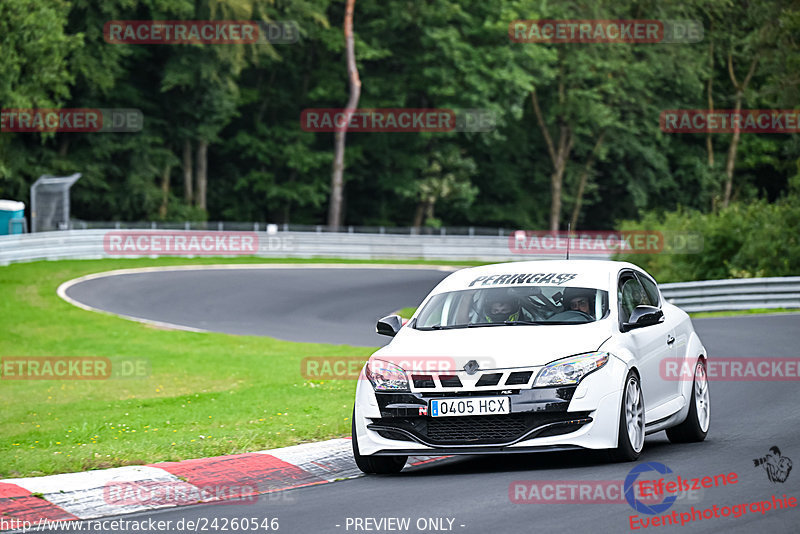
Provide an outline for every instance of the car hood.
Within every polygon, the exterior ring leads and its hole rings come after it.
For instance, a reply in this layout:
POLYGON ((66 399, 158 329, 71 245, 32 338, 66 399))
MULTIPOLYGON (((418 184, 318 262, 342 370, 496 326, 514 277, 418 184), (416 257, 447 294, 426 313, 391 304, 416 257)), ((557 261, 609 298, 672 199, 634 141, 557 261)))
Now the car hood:
POLYGON ((402 367, 407 370, 434 370, 439 362, 446 370, 461 369, 468 360, 475 359, 482 369, 540 366, 564 357, 597 350, 611 335, 611 323, 607 319, 592 323, 577 325, 528 325, 483 327, 445 330, 423 331, 405 327, 401 330, 391 343, 373 354, 372 358, 383 358, 395 362, 403 362, 402 367))

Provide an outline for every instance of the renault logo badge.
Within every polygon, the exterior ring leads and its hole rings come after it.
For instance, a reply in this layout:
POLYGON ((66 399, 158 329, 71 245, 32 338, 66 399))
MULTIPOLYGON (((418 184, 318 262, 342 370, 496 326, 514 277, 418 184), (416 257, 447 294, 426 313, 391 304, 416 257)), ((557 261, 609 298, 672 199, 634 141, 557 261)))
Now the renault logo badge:
POLYGON ((465 370, 468 375, 474 375, 479 369, 479 365, 477 361, 475 360, 470 360, 470 361, 466 363, 463 369, 465 370))

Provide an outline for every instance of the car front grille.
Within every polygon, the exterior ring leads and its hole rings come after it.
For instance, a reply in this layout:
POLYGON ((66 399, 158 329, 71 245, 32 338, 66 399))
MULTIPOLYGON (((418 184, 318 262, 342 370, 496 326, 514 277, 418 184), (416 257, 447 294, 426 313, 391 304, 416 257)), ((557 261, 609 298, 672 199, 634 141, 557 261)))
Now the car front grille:
POLYGON ((486 373, 481 376, 476 385, 476 387, 487 386, 492 386, 497 385, 500 381, 502 377, 502 373, 486 373))
POLYGON ((541 434, 552 436, 572 432, 591 421, 587 412, 557 412, 553 413, 516 413, 504 415, 489 416, 388 418, 374 419, 372 425, 381 436, 391 439, 409 441, 414 440, 433 445, 485 445, 511 443, 519 440, 535 428, 545 427, 529 436, 534 438, 541 434), (554 423, 554 426, 545 426, 554 423))
POLYGON ((463 387, 463 386, 458 376, 454 375, 440 375, 439 377, 442 387, 449 388, 459 388, 463 387))
POLYGON ((524 416, 514 414, 510 415, 493 417, 489 416, 446 417, 432 419, 428 424, 427 435, 429 439, 439 442, 468 442, 485 439, 488 435, 498 442, 504 442, 512 440, 523 433, 526 429, 524 416))
POLYGON ((514 385, 527 384, 532 376, 532 371, 527 371, 525 372, 514 372, 510 374, 505 383, 505 385, 514 385))
POLYGON ((461 370, 442 372, 410 373, 411 379, 412 391, 422 393, 441 391, 484 391, 499 390, 509 387, 531 387, 540 367, 535 368, 497 369, 481 370, 471 375, 461 370))
POLYGON ((435 384, 432 375, 412 375, 413 384, 415 388, 420 389, 434 388, 435 384))

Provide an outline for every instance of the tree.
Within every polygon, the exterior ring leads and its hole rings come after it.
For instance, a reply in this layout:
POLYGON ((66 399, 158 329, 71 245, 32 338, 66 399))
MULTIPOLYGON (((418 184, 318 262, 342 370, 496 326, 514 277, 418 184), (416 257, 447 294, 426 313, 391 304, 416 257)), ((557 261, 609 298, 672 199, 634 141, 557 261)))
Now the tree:
POLYGON ((160 0, 52 1, 45 6, 24 0, 8 0, 0 5, 5 32, 0 36, 0 91, 3 106, 138 108, 146 117, 139 133, 0 134, 0 187, 3 195, 25 200, 30 182, 40 174, 82 172, 84 177, 72 191, 73 215, 89 220, 230 220, 325 225, 333 204, 339 204, 339 222, 357 225, 428 225, 548 228, 568 222, 585 229, 609 229, 620 219, 635 219, 652 210, 699 209, 721 206, 728 181, 731 204, 764 198, 773 203, 786 192, 800 157, 797 135, 742 134, 730 159, 733 135, 673 134, 660 131, 657 118, 663 109, 735 108, 738 90, 743 108, 793 109, 799 99, 798 7, 787 0, 754 0, 742 5, 725 0, 690 0, 681 3, 595 2, 580 0, 544 3, 527 0, 408 2, 404 0, 359 0, 359 25, 352 24, 353 61, 344 84, 341 65, 348 49, 340 26, 331 28, 326 21, 346 19, 346 1, 208 0, 166 3, 160 0), (363 108, 404 108, 477 109, 494 115, 496 128, 489 132, 347 133, 339 201, 331 203, 335 149, 328 134, 302 131, 298 120, 304 108, 339 108, 351 98, 350 74, 365 79, 356 105, 363 108), (242 19, 297 22, 301 38, 292 45, 153 45, 107 44, 102 35, 103 23, 112 20, 242 19), (704 20, 705 40, 692 44, 534 44, 509 42, 508 30, 511 20, 545 18, 704 20), (744 88, 754 52, 759 54, 752 76, 744 88), (729 158, 734 172, 725 175, 729 158))
MULTIPOLYGON (((335 231, 341 226, 343 214, 342 209, 344 181, 343 177, 346 127, 335 132, 335 152, 332 171, 330 200, 328 220, 328 226, 335 231)), ((347 0, 343 30, 346 47, 347 72, 350 90, 350 96, 345 109, 345 117, 349 118, 351 113, 357 108, 361 90, 361 84, 355 58, 355 48, 353 32, 353 20, 355 0, 347 0)), ((350 121, 346 120, 345 125, 350 121)))
POLYGON ((417 202, 417 207, 412 225, 418 232, 423 223, 427 226, 441 226, 441 222, 436 219, 434 210, 437 202, 442 201, 447 201, 459 203, 468 207, 474 200, 477 195, 477 188, 469 182, 476 169, 474 162, 471 158, 465 157, 463 153, 454 146, 447 144, 443 151, 438 150, 432 154, 430 164, 423 174, 423 179, 414 183, 409 192, 417 202))
MULTIPOLYGON (((718 20, 714 20, 715 26, 726 28, 712 33, 712 39, 719 43, 716 63, 725 73, 731 85, 725 87, 732 95, 725 95, 727 101, 732 101, 734 112, 738 114, 745 102, 756 106, 763 96, 763 84, 766 77, 773 73, 782 71, 779 66, 776 70, 774 59, 769 60, 773 69, 760 68, 766 58, 785 57, 799 48, 794 38, 784 30, 792 17, 792 13, 797 14, 796 3, 779 0, 774 2, 754 2, 729 5, 714 11, 711 17, 726 22, 734 19, 741 21, 738 25, 720 24, 718 20)), ((725 162, 725 178, 721 206, 726 208, 732 200, 734 175, 741 138, 740 128, 735 128, 731 136, 725 162)), ((711 89, 709 84, 709 100, 711 103, 711 89)))
MULTIPOLYGON (((69 4, 60 0, 44 3, 33 0, 3 0, 0 4, 0 86, 0 108, 50 108, 59 107, 68 99, 74 75, 70 70, 68 59, 82 45, 82 35, 69 35, 66 30, 69 4)), ((19 169, 28 165, 35 148, 26 148, 24 154, 12 149, 12 141, 25 142, 18 137, 40 137, 35 134, 14 134, 3 133, 0 137, 0 196, 27 199, 27 187, 19 169)), ((36 147, 38 139, 27 146, 36 147)), ((43 134, 43 138, 51 138, 53 134, 43 134)))

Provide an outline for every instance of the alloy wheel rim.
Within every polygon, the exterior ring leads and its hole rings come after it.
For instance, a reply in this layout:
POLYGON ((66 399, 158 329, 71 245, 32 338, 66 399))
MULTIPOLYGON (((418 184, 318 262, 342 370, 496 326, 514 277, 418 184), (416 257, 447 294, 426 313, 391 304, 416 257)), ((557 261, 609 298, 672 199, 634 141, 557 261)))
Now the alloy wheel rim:
POLYGON ((626 425, 630 444, 636 453, 640 452, 643 446, 644 436, 644 429, 643 406, 641 393, 638 381, 632 377, 628 382, 626 387, 625 400, 626 425))
POLYGON ((708 383, 704 365, 700 361, 696 367, 694 382, 694 398, 698 421, 700 428, 703 433, 708 431, 710 420, 710 399, 708 387, 708 383))

